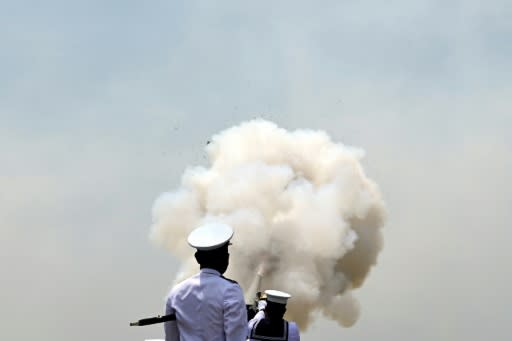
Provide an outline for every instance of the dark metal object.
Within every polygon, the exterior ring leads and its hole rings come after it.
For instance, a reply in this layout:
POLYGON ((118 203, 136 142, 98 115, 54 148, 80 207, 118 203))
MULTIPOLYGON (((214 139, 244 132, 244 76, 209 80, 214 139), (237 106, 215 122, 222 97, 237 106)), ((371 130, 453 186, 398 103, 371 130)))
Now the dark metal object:
POLYGON ((161 323, 169 321, 173 321, 177 319, 175 314, 171 314, 169 315, 168 315, 153 317, 142 319, 138 321, 130 323, 130 326, 142 326, 154 324, 161 323))

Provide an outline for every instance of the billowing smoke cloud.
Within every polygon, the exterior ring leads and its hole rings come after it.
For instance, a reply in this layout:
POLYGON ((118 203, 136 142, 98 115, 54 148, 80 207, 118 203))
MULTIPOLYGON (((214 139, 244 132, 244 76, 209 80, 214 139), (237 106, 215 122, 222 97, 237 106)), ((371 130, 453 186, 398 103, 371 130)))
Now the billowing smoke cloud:
POLYGON ((264 267, 261 289, 274 289, 288 292, 293 295, 288 304, 287 318, 296 321, 303 330, 317 311, 345 326, 354 324, 359 314, 359 304, 350 292, 361 286, 370 269, 375 263, 382 244, 380 228, 384 218, 384 205, 378 188, 364 173, 359 161, 364 151, 333 142, 326 133, 319 131, 301 130, 289 132, 268 121, 254 120, 228 129, 213 137, 206 148, 211 166, 188 168, 183 175, 180 189, 161 194, 154 204, 151 239, 166 248, 183 261, 182 270, 175 280, 179 281, 197 272, 198 266, 193 257, 194 250, 187 245, 186 238, 191 230, 207 221, 220 221, 230 224, 235 230, 231 248, 230 266, 226 275, 238 281, 246 292, 253 285, 258 268, 264 267))

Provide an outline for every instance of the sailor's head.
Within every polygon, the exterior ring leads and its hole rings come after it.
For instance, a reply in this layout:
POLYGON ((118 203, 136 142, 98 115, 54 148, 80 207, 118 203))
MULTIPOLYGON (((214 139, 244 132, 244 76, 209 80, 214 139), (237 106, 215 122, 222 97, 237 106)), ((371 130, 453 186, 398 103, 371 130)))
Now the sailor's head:
POLYGON ((196 249, 195 257, 201 268, 211 268, 216 270, 223 274, 227 269, 229 262, 229 257, 228 246, 231 245, 230 240, 234 233, 233 229, 228 225, 221 223, 208 223, 193 230, 189 235, 187 240, 189 245, 196 249))
POLYGON ((266 290, 265 292, 267 303, 265 310, 266 317, 272 320, 275 319, 279 320, 282 319, 286 311, 286 306, 287 302, 291 295, 285 292, 280 291, 276 290, 266 290))

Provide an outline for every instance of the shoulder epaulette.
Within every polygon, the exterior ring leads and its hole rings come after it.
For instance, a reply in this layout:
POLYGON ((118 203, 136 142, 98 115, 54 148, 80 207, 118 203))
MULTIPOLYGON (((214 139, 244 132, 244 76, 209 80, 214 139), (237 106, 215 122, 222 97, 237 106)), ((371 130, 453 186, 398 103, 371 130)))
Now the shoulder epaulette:
POLYGON ((237 284, 239 283, 234 280, 227 278, 223 276, 219 276, 222 278, 230 282, 239 285, 237 284))

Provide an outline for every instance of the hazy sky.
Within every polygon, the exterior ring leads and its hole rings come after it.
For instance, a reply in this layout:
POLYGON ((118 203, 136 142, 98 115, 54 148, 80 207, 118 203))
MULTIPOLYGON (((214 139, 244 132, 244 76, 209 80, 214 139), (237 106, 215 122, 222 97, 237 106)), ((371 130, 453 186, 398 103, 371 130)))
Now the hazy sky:
POLYGON ((128 328, 129 321, 161 313, 164 297, 177 270, 177 260, 148 241, 152 202, 163 191, 175 189, 186 166, 207 163, 203 147, 212 134, 251 118, 264 117, 287 129, 308 128, 325 130, 334 140, 366 149, 367 155, 363 162, 367 175, 379 184, 388 207, 384 250, 364 286, 354 293, 362 303, 362 316, 353 328, 345 329, 321 317, 303 336, 303 340, 510 340, 512 320, 511 213, 512 123, 512 7, 508 1, 310 1, 97 1, 0 1, 0 303, 0 340, 139 340, 162 337, 162 326, 128 328))

